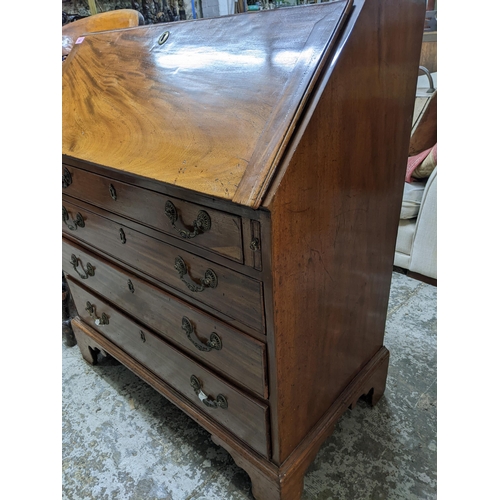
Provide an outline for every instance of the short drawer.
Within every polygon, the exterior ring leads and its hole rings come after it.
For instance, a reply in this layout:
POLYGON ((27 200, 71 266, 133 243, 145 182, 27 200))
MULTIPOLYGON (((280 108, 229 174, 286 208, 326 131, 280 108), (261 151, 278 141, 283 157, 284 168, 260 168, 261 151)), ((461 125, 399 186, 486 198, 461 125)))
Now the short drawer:
POLYGON ((168 244, 65 201, 63 206, 73 221, 81 220, 81 226, 72 231, 64 221, 62 227, 64 232, 89 244, 156 279, 210 307, 240 321, 260 333, 264 333, 263 293, 261 282, 168 244))
POLYGON ((175 198, 70 166, 63 165, 63 177, 68 172, 70 181, 63 189, 63 193, 82 200, 156 229, 175 237, 183 239, 196 246, 207 249, 241 263, 243 262, 242 238, 242 222, 240 217, 175 198))
POLYGON ((252 391, 261 397, 267 398, 266 368, 266 352, 264 344, 200 311, 132 274, 63 239, 62 250, 62 268, 65 273, 96 292, 160 334, 189 352, 189 354, 216 371, 236 380, 239 384, 252 391), (91 271, 89 275, 88 268, 89 263, 91 271))
POLYGON ((81 287, 69 277, 68 283, 80 318, 152 372, 193 403, 201 410, 245 442, 261 455, 268 456, 268 405, 242 392, 169 345, 162 339, 150 331, 134 322, 116 309, 81 287))

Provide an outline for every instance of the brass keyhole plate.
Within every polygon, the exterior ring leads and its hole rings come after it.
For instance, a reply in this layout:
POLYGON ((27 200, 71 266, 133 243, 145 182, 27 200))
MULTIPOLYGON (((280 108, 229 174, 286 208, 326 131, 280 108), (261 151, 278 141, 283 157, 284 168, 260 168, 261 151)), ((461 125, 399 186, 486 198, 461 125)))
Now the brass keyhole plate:
POLYGON ((166 31, 159 37, 158 42, 159 45, 163 45, 167 40, 168 39, 170 34, 169 31, 166 31))

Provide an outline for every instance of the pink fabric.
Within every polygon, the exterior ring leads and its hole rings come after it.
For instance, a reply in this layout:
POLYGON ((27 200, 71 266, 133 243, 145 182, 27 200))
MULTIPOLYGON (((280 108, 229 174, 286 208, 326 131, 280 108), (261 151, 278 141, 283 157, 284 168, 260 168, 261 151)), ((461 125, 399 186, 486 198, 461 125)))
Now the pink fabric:
POLYGON ((438 164, 437 163, 437 142, 432 149, 431 153, 432 153, 434 161, 434 163, 438 164))
POLYGON ((420 166, 430 153, 432 153, 435 163, 437 163, 437 142, 433 147, 426 150, 414 156, 409 157, 408 159, 406 172, 405 181, 409 183, 413 182, 414 179, 412 177, 413 172, 420 166))

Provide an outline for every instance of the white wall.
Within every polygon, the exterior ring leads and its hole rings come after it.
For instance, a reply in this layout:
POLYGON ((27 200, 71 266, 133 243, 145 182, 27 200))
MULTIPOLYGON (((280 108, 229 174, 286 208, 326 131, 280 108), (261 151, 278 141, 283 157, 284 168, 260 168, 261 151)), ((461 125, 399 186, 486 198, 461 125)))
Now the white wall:
POLYGON ((235 14, 235 4, 234 0, 218 0, 219 4, 219 8, 220 16, 235 14))

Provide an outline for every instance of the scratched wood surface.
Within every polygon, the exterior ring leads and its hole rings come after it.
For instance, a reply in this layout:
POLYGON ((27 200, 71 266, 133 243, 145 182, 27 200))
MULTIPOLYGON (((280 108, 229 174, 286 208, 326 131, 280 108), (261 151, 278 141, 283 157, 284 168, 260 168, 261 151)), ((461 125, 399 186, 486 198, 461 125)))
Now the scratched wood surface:
POLYGON ((285 139, 295 123, 321 64, 323 54, 332 45, 333 37, 345 16, 349 0, 292 9, 280 9, 255 14, 154 25, 87 35, 81 43, 76 45, 63 65, 63 129, 62 146, 63 154, 250 206, 258 204, 262 195, 262 187, 269 181, 285 139), (166 31, 170 32, 167 41, 160 46, 159 38, 166 31))

